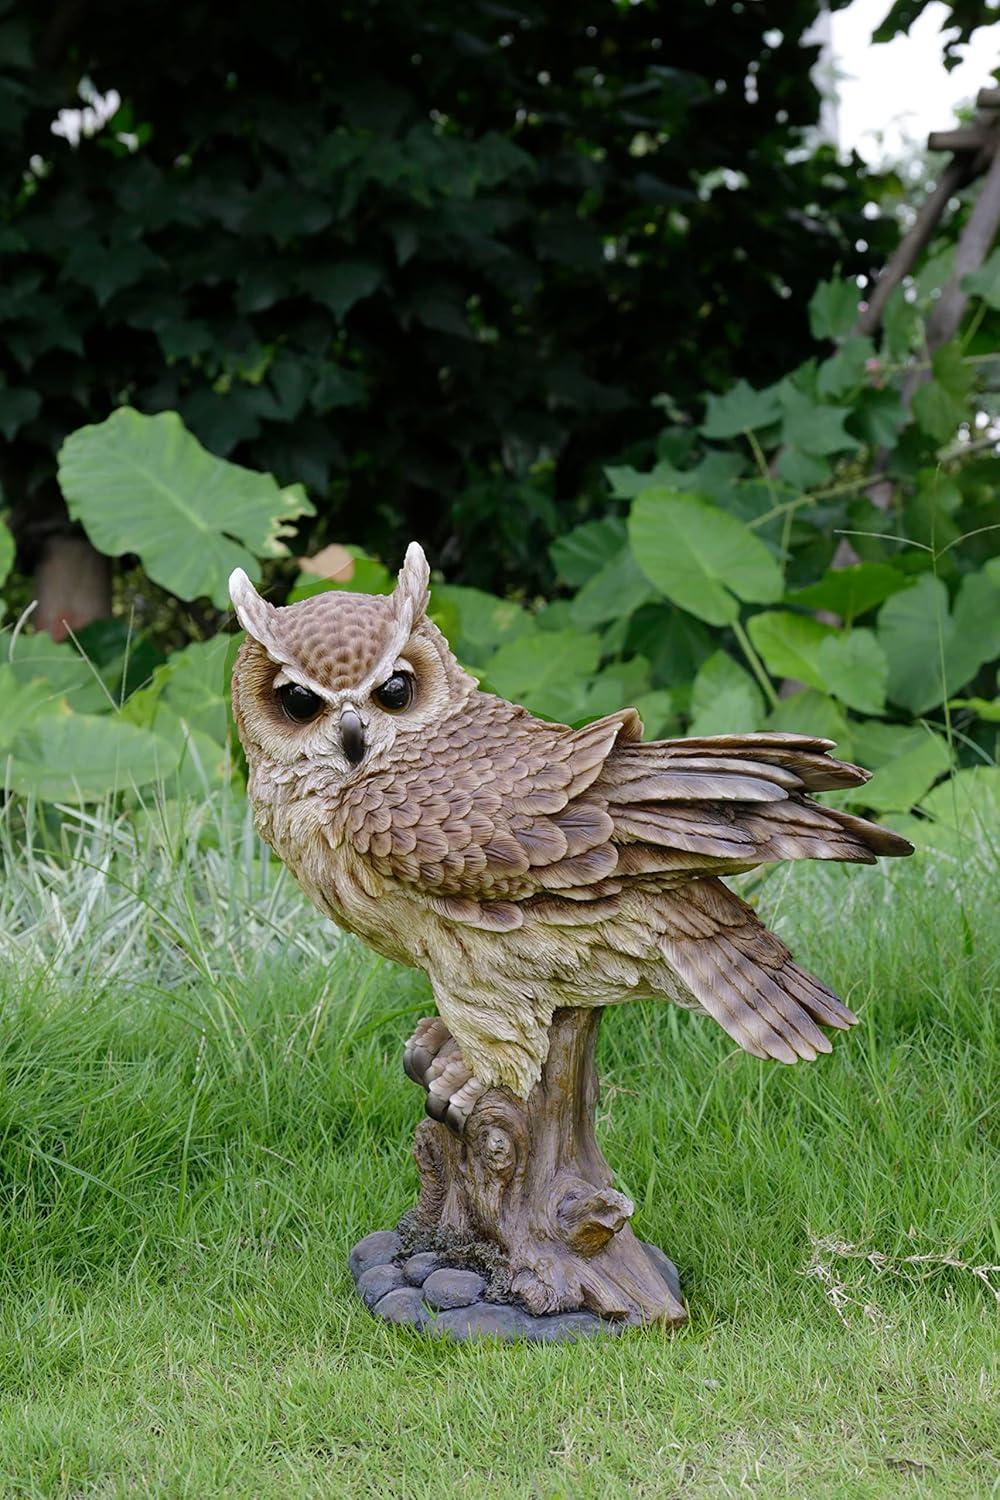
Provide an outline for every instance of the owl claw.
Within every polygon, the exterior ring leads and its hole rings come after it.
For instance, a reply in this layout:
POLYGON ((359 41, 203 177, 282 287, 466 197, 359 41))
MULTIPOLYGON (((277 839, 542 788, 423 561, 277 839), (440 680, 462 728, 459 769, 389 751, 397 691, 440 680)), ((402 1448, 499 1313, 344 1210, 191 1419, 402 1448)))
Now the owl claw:
POLYGON ((420 1020, 404 1051, 403 1066, 408 1077, 426 1090, 426 1111, 431 1118, 444 1124, 459 1136, 463 1135, 467 1120, 485 1089, 465 1065, 459 1047, 439 1016, 420 1020))
POLYGON ((480 1097, 485 1091, 484 1086, 470 1073, 457 1050, 445 1062, 428 1086, 426 1109, 430 1117, 446 1125, 457 1135, 462 1135, 469 1117, 480 1097))
POLYGON ((438 1016, 422 1019, 404 1048, 403 1069, 412 1081, 422 1087, 428 1087, 428 1071, 440 1052, 451 1039, 447 1026, 438 1016))

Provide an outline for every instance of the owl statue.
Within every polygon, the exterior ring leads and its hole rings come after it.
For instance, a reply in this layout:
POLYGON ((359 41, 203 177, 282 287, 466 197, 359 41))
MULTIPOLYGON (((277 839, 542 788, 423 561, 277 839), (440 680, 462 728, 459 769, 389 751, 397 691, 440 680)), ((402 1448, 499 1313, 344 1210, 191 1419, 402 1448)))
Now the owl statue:
POLYGON ((322 912, 390 959, 426 970, 440 1017, 422 1022, 407 1048, 406 1069, 428 1085, 427 1112, 460 1132, 483 1091, 500 1084, 524 1099, 541 1076, 553 1011, 657 996, 708 1014, 748 1053, 790 1064, 831 1050, 824 1028, 847 1029, 857 1019, 827 987, 796 964, 789 951, 722 878, 766 863, 803 858, 873 863, 876 855, 910 855, 906 839, 844 810, 814 802, 808 793, 858 786, 868 773, 829 757, 832 742, 802 734, 762 733, 643 742, 641 718, 628 707, 579 729, 541 720, 522 707, 480 690, 427 615, 429 568, 421 548, 413 542, 389 597, 327 592, 282 609, 263 600, 241 569, 230 577, 231 600, 246 635, 233 672, 233 708, 249 766, 249 794, 257 827, 322 912))

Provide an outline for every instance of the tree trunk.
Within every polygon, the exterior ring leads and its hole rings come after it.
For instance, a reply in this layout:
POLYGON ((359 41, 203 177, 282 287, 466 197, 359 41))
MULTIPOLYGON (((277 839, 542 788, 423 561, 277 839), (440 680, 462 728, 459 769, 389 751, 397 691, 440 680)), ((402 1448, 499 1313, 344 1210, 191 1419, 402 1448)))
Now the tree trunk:
POLYGON ((600 1009, 561 1009, 553 1016, 549 1054, 540 1081, 525 1102, 503 1088, 491 1089, 478 1100, 461 1135, 427 1118, 417 1129, 414 1149, 421 1179, 419 1200, 398 1228, 403 1243, 410 1251, 433 1250, 452 1265, 470 1265, 487 1276, 491 1301, 520 1303, 535 1316, 584 1309, 605 1318, 632 1323, 680 1324, 687 1316, 669 1261, 660 1252, 639 1242, 629 1224, 634 1204, 613 1187, 612 1174, 598 1146, 593 1125, 598 1094, 595 1054, 600 1009))

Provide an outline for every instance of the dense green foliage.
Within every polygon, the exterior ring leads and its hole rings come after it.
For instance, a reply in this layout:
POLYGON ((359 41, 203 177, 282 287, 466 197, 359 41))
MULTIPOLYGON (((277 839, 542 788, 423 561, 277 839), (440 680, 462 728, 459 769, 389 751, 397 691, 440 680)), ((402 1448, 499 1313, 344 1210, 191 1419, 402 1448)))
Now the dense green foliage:
POLYGON ((642 5, 583 0, 573 6, 476 0, 301 8, 139 1, 126 7, 27 7, 0 26, 0 195, 5 294, 0 307, 0 429, 7 441, 0 472, 26 564, 56 516, 55 456, 68 433, 126 403, 147 414, 174 408, 211 452, 307 485, 320 510, 313 541, 345 538, 389 554, 417 534, 460 581, 492 588, 551 586, 546 547, 583 503, 600 504, 596 467, 652 428, 649 400, 663 390, 684 407, 706 386, 776 379, 807 352, 801 305, 833 266, 870 275, 880 267, 894 231, 861 211, 878 189, 859 162, 839 165, 831 149, 800 150, 820 106, 809 72, 818 52, 800 41, 819 11, 815 0, 772 5, 642 5), (78 104, 81 77, 89 99, 116 89, 124 102, 108 125, 74 145, 50 129, 59 112, 78 104))
MULTIPOLYGON (((1000 458, 975 433, 996 419, 993 325, 1000 302, 999 251, 968 283, 973 296, 964 333, 927 362, 921 351, 921 305, 897 295, 878 346, 854 332, 858 290, 848 281, 822 283, 809 303, 813 334, 831 351, 760 390, 742 381, 720 396, 709 396, 700 421, 669 422, 644 465, 609 465, 604 515, 583 522, 552 544, 551 561, 565 595, 543 602, 501 598, 464 585, 436 584, 431 609, 459 655, 491 689, 551 718, 576 725, 635 702, 653 736, 771 728, 823 734, 878 775, 849 799, 882 815, 933 807, 934 785, 952 768, 983 788, 994 778, 1000 621, 1000 458), (888 509, 874 503, 890 488, 888 509)), ((10 788, 54 800, 89 800, 179 771, 184 785, 214 786, 230 774, 226 750, 228 636, 195 642, 165 658, 156 640, 119 619, 85 632, 85 650, 26 631, 12 644, 0 681, 8 708, 0 732, 10 788)), ((234 565, 281 580, 291 600, 330 586, 377 592, 393 587, 391 567, 358 552, 350 578, 337 582, 287 568, 287 538, 310 505, 299 485, 288 488, 208 454, 172 413, 149 418, 123 407, 102 423, 81 429, 62 445, 59 476, 70 512, 102 551, 138 556, 150 578, 182 600, 225 602, 225 579, 234 565)), ((920 287, 929 300, 942 262, 920 287)))
POLYGON ((0 892, 0 988, 7 1025, 0 1069, 0 1159, 8 1197, 0 1226, 0 1489, 12 1497, 174 1495, 414 1497, 694 1496, 969 1497, 991 1492, 997 1424, 995 1102, 998 1094, 995 989, 1000 955, 988 847, 968 828, 955 857, 917 857, 879 870, 800 867, 764 888, 764 910, 806 963, 839 988, 862 1019, 826 1059, 786 1069, 739 1054, 715 1024, 660 1003, 609 1011, 602 1035, 600 1137, 616 1174, 637 1203, 636 1228, 677 1258, 693 1317, 689 1328, 671 1339, 651 1331, 597 1346, 448 1349, 374 1322, 354 1297, 345 1255, 361 1234, 395 1221, 417 1188, 408 1146, 421 1104, 398 1064, 403 1038, 431 1002, 423 977, 395 969, 335 934, 254 846, 241 797, 220 796, 175 810, 151 796, 141 823, 85 812, 68 819, 55 856, 36 825, 22 854, 10 852, 0 892))

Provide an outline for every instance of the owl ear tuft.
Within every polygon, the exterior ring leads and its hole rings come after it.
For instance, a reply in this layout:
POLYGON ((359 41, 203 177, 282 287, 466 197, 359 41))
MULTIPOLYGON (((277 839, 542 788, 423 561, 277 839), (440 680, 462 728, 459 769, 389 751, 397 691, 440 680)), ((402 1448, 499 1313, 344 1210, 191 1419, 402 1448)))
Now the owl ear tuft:
POLYGON ((261 596, 244 570, 237 567, 231 574, 229 580, 229 593, 239 623, 249 636, 263 646, 274 659, 279 659, 274 655, 275 639, 274 625, 277 613, 276 608, 261 596))
POLYGON ((398 620, 406 622, 407 629, 412 629, 424 614, 429 600, 429 585, 430 569, 422 548, 416 541, 409 543, 403 564, 398 574, 396 587, 392 596, 393 609, 398 620))

